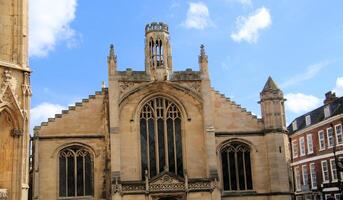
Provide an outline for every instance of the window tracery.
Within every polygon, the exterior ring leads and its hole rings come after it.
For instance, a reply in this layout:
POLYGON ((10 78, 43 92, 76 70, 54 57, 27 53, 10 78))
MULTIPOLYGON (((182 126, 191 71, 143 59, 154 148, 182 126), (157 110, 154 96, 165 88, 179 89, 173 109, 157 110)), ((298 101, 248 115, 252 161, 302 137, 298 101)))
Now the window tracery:
POLYGON ((250 147, 244 143, 238 142, 232 142, 225 146, 221 151, 222 172, 223 178, 223 185, 224 191, 250 190, 254 189, 253 188, 252 179, 251 164, 250 147))
POLYGON ((144 179, 146 170, 148 173, 148 177, 153 177, 166 170, 180 176, 183 176, 182 144, 181 131, 181 114, 176 104, 165 98, 161 97, 157 97, 150 100, 143 106, 140 115, 141 152, 141 160, 142 178, 144 179))
POLYGON ((89 151, 81 146, 75 145, 62 149, 59 154, 59 197, 76 197, 93 196, 93 162, 92 157, 89 151))

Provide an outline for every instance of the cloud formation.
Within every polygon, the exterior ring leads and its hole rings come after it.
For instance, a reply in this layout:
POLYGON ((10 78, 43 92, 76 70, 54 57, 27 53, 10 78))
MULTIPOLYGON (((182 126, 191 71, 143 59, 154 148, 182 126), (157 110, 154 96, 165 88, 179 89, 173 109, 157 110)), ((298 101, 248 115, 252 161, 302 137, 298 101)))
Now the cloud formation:
POLYGON ((202 30, 209 27, 214 26, 214 25, 210 17, 210 15, 208 7, 202 2, 195 2, 197 3, 192 2, 190 4, 189 2, 189 7, 187 13, 187 17, 183 24, 185 27, 190 28, 198 29, 202 30))
POLYGON ((32 108, 31 111, 31 121, 30 126, 31 124, 31 129, 35 127, 34 126, 40 125, 40 123, 48 120, 48 118, 54 117, 55 114, 61 113, 62 110, 66 108, 61 105, 57 104, 53 104, 45 102, 44 102, 32 108))
POLYGON ((239 3, 246 6, 252 6, 252 0, 226 0, 229 2, 234 2, 239 3))
POLYGON ((30 19, 29 30, 30 34, 29 41, 29 52, 30 56, 44 57, 48 55, 54 49, 57 42, 63 41, 75 43, 75 31, 70 26, 71 22, 75 19, 75 16, 77 4, 77 0, 31 0, 29 7, 30 19))
POLYGON ((333 62, 328 61, 324 61, 314 64, 313 64, 307 67, 305 72, 303 73, 298 74, 292 77, 288 80, 280 85, 283 88, 295 85, 301 82, 312 79, 314 77, 323 69, 326 67, 327 67, 333 62))
POLYGON ((287 100, 285 104, 286 106, 287 111, 294 112, 292 113, 298 114, 302 114, 312 110, 320 106, 321 105, 321 101, 320 99, 316 97, 311 95, 307 95, 302 93, 288 93, 290 94, 286 94, 285 97, 287 100))
POLYGON ((251 43, 255 43, 259 40, 260 31, 269 27, 272 23, 272 19, 270 13, 268 9, 264 7, 262 7, 258 9, 248 17, 241 16, 237 17, 236 22, 236 31, 231 34, 231 38, 236 42, 247 41, 245 42, 251 43))
POLYGON ((343 77, 338 77, 336 80, 336 84, 334 89, 333 90, 336 94, 336 95, 340 97, 341 96, 343 96, 343 77))

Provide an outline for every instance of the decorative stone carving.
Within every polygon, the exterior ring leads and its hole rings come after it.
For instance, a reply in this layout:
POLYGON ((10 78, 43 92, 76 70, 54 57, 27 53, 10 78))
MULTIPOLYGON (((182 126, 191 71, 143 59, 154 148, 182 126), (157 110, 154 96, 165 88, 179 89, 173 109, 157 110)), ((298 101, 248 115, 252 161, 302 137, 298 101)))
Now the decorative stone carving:
POLYGON ((4 70, 3 77, 2 89, 3 89, 7 86, 10 86, 12 90, 12 91, 16 91, 15 90, 17 86, 17 80, 12 75, 11 71, 9 70, 4 70))
POLYGON ((137 85, 138 85, 138 83, 130 81, 122 81, 124 82, 119 82, 120 94, 120 95, 123 94, 131 89, 137 85))
POLYGON ((8 198, 7 189, 0 189, 0 200, 7 200, 8 198))
POLYGON ((164 172, 156 177, 146 181, 124 182, 113 184, 112 189, 114 193, 118 192, 122 194, 152 194, 161 192, 161 193, 165 192, 172 193, 183 192, 185 193, 191 191, 212 191, 216 186, 215 181, 210 179, 184 179, 175 176, 168 172, 164 172))
POLYGON ((30 83, 30 74, 27 72, 25 72, 24 75, 24 80, 22 86, 23 95, 26 96, 32 96, 32 91, 30 83))
POLYGON ((19 137, 23 135, 23 131, 19 129, 13 129, 11 133, 12 136, 15 137, 19 137))

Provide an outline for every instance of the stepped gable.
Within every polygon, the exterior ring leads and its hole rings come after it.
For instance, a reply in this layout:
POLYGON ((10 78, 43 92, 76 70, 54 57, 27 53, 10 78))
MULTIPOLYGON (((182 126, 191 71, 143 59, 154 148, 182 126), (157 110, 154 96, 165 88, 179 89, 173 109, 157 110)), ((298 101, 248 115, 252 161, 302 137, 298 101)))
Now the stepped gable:
MULTIPOLYGON (((248 111, 240 105, 223 94, 213 88, 212 87, 212 91, 214 94, 214 102, 215 107, 219 106, 220 108, 215 108, 215 112, 216 120, 226 120, 226 122, 229 118, 231 125, 224 126, 215 128, 219 131, 239 131, 245 131, 244 129, 248 129, 246 131, 252 131, 261 130, 262 128, 262 119, 258 118, 257 116, 252 114, 252 112, 248 111), (227 108, 223 109, 220 105, 222 101, 225 104, 222 106, 228 106, 231 108, 227 108), (241 124, 242 121, 246 122, 246 124, 241 124), (232 116, 233 113, 235 113, 235 116, 232 116), (238 110, 238 114, 237 116, 237 112, 238 110), (240 119, 244 118, 244 120, 240 119)), ((219 125, 224 123, 216 122, 215 124, 219 125)))
POLYGON ((43 127, 47 126, 51 123, 53 123, 58 119, 60 119, 69 114, 72 112, 76 112, 78 110, 86 104, 89 103, 96 98, 106 94, 108 92, 108 88, 103 88, 102 91, 96 91, 95 94, 91 95, 88 96, 88 98, 82 99, 81 102, 76 102, 73 106, 69 106, 67 110, 62 110, 61 113, 57 114, 56 113, 54 118, 47 118, 49 119, 45 122, 42 122, 40 126, 35 126, 33 130, 34 130, 34 134, 39 134, 39 132, 42 128, 43 127))

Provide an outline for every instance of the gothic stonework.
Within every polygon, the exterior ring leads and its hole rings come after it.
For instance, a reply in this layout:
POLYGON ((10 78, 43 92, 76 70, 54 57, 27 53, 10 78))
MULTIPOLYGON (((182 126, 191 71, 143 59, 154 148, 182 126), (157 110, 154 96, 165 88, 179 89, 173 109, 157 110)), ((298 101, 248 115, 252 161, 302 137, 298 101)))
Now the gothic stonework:
POLYGON ((0 199, 17 200, 28 200, 29 178, 29 123, 30 95, 25 95, 23 91, 27 94, 30 93, 30 84, 28 80, 30 75, 30 70, 27 63, 27 42, 28 34, 27 30, 28 24, 27 0, 0 0, 0 128, 0 199))
POLYGON ((145 39, 145 71, 135 71, 131 69, 117 71, 117 58, 112 44, 108 58, 108 87, 64 111, 35 128, 33 143, 33 198, 42 200, 57 199, 84 199, 129 200, 228 200, 232 199, 247 200, 251 199, 266 200, 291 200, 291 181, 289 177, 289 150, 285 124, 283 98, 282 92, 270 78, 261 93, 261 111, 263 118, 258 118, 212 88, 208 71, 209 59, 202 44, 198 58, 199 70, 173 71, 171 48, 168 25, 161 23, 151 23, 146 26, 145 39), (77 153, 80 149, 88 151, 87 156, 81 156, 77 153), (64 175, 69 171, 68 180, 64 175))

